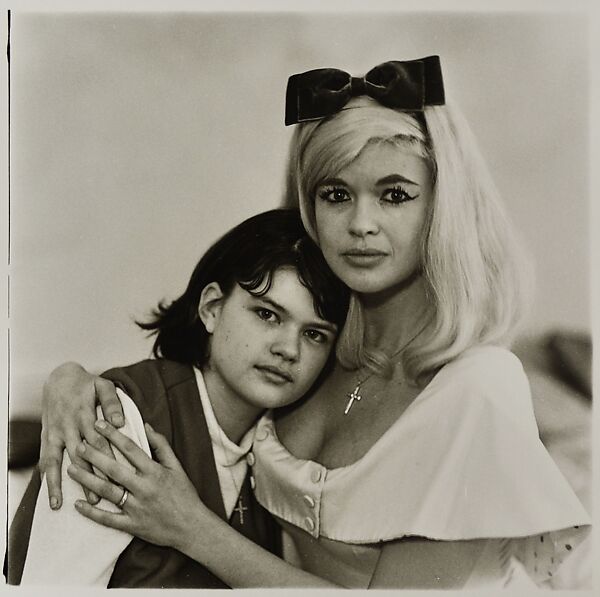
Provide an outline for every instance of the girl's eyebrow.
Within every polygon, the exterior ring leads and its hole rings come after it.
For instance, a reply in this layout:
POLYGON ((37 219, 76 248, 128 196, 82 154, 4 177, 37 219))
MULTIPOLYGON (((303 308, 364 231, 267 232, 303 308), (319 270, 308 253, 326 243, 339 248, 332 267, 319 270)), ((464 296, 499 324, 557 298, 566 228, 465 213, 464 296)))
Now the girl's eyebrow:
MULTIPOLYGON (((328 331, 333 334, 337 334, 337 327, 333 324, 325 320, 319 318, 314 321, 310 323, 310 326, 322 330, 328 331)), ((289 311, 282 305, 277 302, 266 296, 259 296, 255 298, 262 302, 266 303, 274 309, 278 311, 287 316, 289 316, 289 311)))

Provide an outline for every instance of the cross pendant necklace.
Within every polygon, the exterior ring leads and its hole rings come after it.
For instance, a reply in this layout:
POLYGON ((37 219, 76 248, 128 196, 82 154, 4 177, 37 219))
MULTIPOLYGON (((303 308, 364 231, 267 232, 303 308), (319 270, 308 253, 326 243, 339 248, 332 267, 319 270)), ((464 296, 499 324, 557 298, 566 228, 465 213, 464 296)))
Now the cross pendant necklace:
POLYGON ((234 512, 237 512, 239 516, 240 521, 240 525, 244 525, 244 511, 247 511, 248 509, 247 507, 243 506, 243 503, 241 495, 240 495, 238 499, 237 505, 234 509, 234 512))
MULTIPOLYGON (((233 519, 233 514, 237 513, 239 517, 239 523, 242 527, 244 524, 244 512, 249 510, 249 508, 244 506, 241 491, 238 487, 233 470, 229 467, 235 463, 225 463, 224 466, 231 476, 231 480, 234 488, 237 493, 238 497, 236 505, 231 512, 230 521, 233 519)), ((221 449, 223 454, 226 454, 225 442, 223 437, 224 433, 221 427, 218 425, 218 436, 221 449)), ((244 483, 242 480, 242 487, 244 483)))
MULTIPOLYGON (((364 396, 360 393, 361 387, 366 382, 374 375, 373 371, 361 380, 358 381, 356 386, 350 394, 346 394, 348 401, 344 411, 344 415, 347 415, 354 403, 360 401, 364 396)), ((421 333, 426 328, 427 321, 424 326, 407 342, 399 349, 391 355, 390 359, 394 359, 404 351, 421 333)))
POLYGON ((350 410, 355 401, 360 401, 362 397, 359 392, 361 387, 362 381, 359 381, 352 393, 346 395, 350 398, 349 399, 343 414, 346 415, 350 410))

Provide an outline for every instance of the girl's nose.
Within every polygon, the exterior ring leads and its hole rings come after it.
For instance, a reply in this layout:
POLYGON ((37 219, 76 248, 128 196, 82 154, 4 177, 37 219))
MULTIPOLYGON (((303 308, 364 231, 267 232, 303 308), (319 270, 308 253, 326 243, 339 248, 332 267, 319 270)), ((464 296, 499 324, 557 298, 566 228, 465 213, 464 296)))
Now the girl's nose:
POLYGON ((284 360, 293 362, 298 360, 300 352, 300 340, 295 330, 291 330, 281 329, 274 340, 271 347, 271 352, 276 355, 281 356, 284 360))

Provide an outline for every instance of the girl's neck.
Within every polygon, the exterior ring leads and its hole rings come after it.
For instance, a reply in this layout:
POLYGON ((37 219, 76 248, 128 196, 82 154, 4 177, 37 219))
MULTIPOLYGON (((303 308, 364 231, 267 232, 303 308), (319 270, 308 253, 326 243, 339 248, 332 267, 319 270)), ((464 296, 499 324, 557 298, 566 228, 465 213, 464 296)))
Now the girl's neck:
POLYGON ((418 275, 408 283, 379 293, 358 295, 358 299, 361 304, 364 314, 366 342, 370 345, 386 352, 391 355, 406 342, 424 325, 426 312, 426 302, 424 281, 422 275, 418 275))
POLYGON ((247 431, 251 428, 264 410, 243 400, 222 383, 218 375, 209 367, 202 367, 202 373, 212 408, 217 422, 227 437, 237 445, 247 431))

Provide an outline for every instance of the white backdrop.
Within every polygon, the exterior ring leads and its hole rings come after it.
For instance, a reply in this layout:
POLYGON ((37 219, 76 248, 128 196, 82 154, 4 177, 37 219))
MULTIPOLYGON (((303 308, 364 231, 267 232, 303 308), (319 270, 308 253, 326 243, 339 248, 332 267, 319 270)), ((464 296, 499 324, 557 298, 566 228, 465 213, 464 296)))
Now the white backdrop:
POLYGON ((283 125, 284 91, 288 75, 321 66, 335 66, 360 75, 383 60, 416 58, 434 53, 442 55, 448 101, 458 103, 469 119, 511 213, 535 257, 538 271, 536 305, 528 328, 531 334, 558 327, 585 331, 590 327, 588 197, 589 159, 588 41, 585 15, 559 13, 492 13, 252 14, 26 14, 13 11, 11 33, 10 309, 11 415, 38 413, 41 382, 55 365, 73 358, 96 370, 145 358, 152 345, 131 321, 146 314, 161 298, 172 298, 182 291, 199 256, 220 234, 249 215, 278 205, 282 196, 286 150, 291 131, 283 125))

